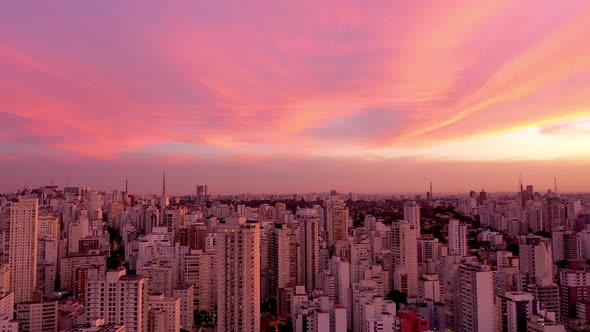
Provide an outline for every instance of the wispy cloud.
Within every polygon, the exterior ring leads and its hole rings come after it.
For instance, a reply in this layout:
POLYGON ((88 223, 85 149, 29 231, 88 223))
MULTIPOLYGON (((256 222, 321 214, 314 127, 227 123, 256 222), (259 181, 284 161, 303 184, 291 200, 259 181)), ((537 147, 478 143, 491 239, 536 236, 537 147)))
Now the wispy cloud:
MULTIPOLYGON (((586 127, 577 125, 590 114, 590 46, 587 42, 589 3, 581 0, 558 3, 551 1, 436 2, 358 1, 252 1, 247 4, 234 1, 151 1, 115 3, 88 1, 83 5, 29 4, 25 0, 5 5, 0 13, 0 139, 5 146, 27 146, 28 152, 43 151, 59 158, 120 160, 141 154, 176 156, 174 160, 193 160, 194 155, 215 157, 222 155, 259 161, 276 155, 289 156, 384 159, 411 155, 440 161, 439 147, 485 145, 480 148, 494 153, 497 160, 526 154, 526 147, 514 144, 498 150, 492 138, 540 128, 541 134, 566 135, 578 146, 584 144, 586 127)), ((556 143, 536 152, 535 158, 548 159, 562 151, 556 143)), ((472 160, 482 157, 477 153, 461 153, 461 158, 472 160)))

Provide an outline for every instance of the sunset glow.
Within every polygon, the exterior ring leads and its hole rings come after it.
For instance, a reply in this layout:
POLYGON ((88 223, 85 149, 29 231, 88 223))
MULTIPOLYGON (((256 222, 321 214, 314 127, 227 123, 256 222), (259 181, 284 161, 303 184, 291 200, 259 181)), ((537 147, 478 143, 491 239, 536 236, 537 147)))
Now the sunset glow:
POLYGON ((0 162, 13 172, 0 180, 9 189, 21 188, 25 180, 40 184, 52 177, 64 185, 66 171, 79 177, 68 181, 111 187, 128 175, 141 191, 156 190, 162 169, 169 169, 172 191, 190 191, 198 178, 208 177, 212 190, 230 191, 230 182, 246 181, 254 191, 279 191, 290 187, 298 177, 311 190, 329 189, 331 185, 352 191, 425 191, 429 175, 445 191, 464 190, 470 187, 470 166, 465 166, 465 181, 446 185, 445 179, 456 161, 479 165, 477 176, 488 178, 491 190, 514 189, 520 171, 542 187, 559 177, 564 189, 575 191, 590 184, 587 174, 590 156, 590 1, 526 1, 294 1, 208 1, 44 2, 14 1, 0 10, 0 162), (386 180, 366 185, 354 179, 360 168, 386 180), (405 173, 394 179, 388 171, 402 162, 405 173), (36 178, 27 178, 25 170, 40 169, 36 178), (181 177, 195 178, 185 185, 181 177), (490 170, 502 170, 487 177, 490 170), (281 183, 280 176, 292 178, 281 183))

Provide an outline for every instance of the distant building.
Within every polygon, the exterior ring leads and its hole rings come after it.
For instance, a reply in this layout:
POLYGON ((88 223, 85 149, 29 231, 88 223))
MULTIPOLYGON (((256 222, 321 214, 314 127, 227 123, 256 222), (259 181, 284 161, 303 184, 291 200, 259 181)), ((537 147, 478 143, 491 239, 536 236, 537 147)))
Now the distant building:
POLYGON ((448 226, 449 255, 467 256, 468 252, 467 231, 467 225, 461 224, 459 220, 455 219, 450 219, 448 226))
POLYGON ((208 198, 207 185, 197 185, 196 189, 197 193, 197 203, 199 204, 203 204, 208 201, 208 198))
POLYGON ((417 237, 419 238, 421 234, 420 227, 420 204, 415 201, 407 201, 403 203, 404 220, 418 223, 417 224, 417 237))

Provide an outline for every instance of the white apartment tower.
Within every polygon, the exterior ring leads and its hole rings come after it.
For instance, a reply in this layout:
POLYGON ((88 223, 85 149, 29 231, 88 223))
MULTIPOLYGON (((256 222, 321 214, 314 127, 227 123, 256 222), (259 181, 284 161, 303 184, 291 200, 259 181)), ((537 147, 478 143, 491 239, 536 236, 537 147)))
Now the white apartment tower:
POLYGON ((466 256, 468 252, 467 231, 467 226, 458 222, 460 221, 452 218, 449 222, 448 227, 449 254, 449 255, 466 256))
POLYGON ((289 284, 295 284, 297 276, 297 243, 296 232, 284 223, 276 223, 268 236, 268 272, 269 276, 268 289, 268 293, 271 298, 278 299, 279 290, 289 284))
POLYGON ((165 329, 154 329, 154 331, 163 332, 179 332, 181 323, 181 302, 179 297, 166 297, 160 293, 155 294, 151 294, 148 296, 149 316, 149 320, 156 321, 162 315, 167 324, 152 324, 157 326, 165 325, 165 329))
POLYGON ((404 212, 404 220, 406 220, 417 223, 417 236, 419 239, 420 235, 420 203, 419 205, 416 201, 410 200, 412 201, 406 201, 403 206, 404 212))
POLYGON ((192 329, 194 322, 194 285, 190 284, 183 284, 178 286, 173 292, 173 296, 180 299, 180 326, 182 329, 190 331, 192 329))
POLYGON ((309 293, 318 288, 320 280, 319 257, 319 225, 320 219, 316 209, 297 209, 296 216, 299 225, 298 240, 299 245, 298 258, 298 262, 297 285, 305 285, 306 291, 309 293))
POLYGON ((418 294, 418 259, 416 235, 418 228, 417 223, 404 220, 400 220, 392 223, 391 240, 392 249, 393 281, 393 288, 401 292, 406 293, 409 298, 415 298, 418 294))
POLYGON ((520 239, 519 248, 520 270, 526 277, 529 284, 534 284, 545 278, 552 278, 552 248, 549 240, 535 235, 530 235, 520 239))
POLYGON ((260 231, 258 223, 247 223, 245 217, 227 217, 224 225, 220 224, 217 229, 218 244, 217 255, 218 300, 217 315, 217 331, 232 331, 255 332, 260 331, 260 231))
POLYGON ((492 272, 489 266, 475 263, 467 263, 460 266, 459 272, 460 312, 457 313, 459 317, 459 325, 458 327, 460 332, 493 332, 495 321, 494 317, 493 294, 493 283, 492 272))
POLYGON ((125 324, 126 330, 130 332, 147 332, 148 318, 148 298, 147 279, 140 276, 126 275, 124 270, 119 270, 115 271, 108 271, 106 275, 96 274, 88 277, 86 283, 85 306, 88 323, 97 318, 103 318, 106 323, 125 324))
POLYGON ((37 249, 38 227, 38 198, 23 198, 21 197, 18 202, 12 203, 10 208, 9 247, 10 277, 10 289, 15 293, 15 303, 32 301, 35 289, 37 268, 37 249))

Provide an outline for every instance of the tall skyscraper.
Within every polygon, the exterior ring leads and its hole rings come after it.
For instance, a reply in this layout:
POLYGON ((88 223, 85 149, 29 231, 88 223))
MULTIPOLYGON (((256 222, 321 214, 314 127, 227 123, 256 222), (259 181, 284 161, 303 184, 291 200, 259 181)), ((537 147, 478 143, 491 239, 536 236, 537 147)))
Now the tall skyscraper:
POLYGON ((393 271, 393 283, 394 289, 407 294, 409 298, 417 297, 418 293, 418 259, 416 235, 418 226, 416 222, 402 220, 392 222, 391 241, 392 251, 393 255, 392 259, 393 271))
POLYGON ((298 242, 299 246, 298 257, 298 262, 297 285, 305 285, 306 291, 309 293, 318 288, 320 275, 319 262, 319 217, 316 209, 298 209, 296 212, 296 217, 298 221, 298 242))
POLYGON ((160 198, 160 213, 159 226, 164 225, 166 213, 166 209, 169 203, 169 198, 166 194, 166 175, 164 171, 163 175, 163 179, 162 186, 163 184, 162 191, 162 195, 160 198))
POLYGON ((492 272, 489 266, 475 263, 467 263, 460 266, 459 277, 460 310, 457 314, 459 315, 459 332, 493 332, 495 323, 493 301, 493 285, 492 272))
POLYGON ((346 241, 348 237, 348 209, 344 201, 335 196, 331 196, 326 202, 326 218, 328 238, 328 245, 333 246, 338 241, 346 241))
POLYGON ((217 229, 218 245, 217 251, 218 257, 217 262, 218 294, 217 321, 217 332, 232 331, 255 332, 260 331, 260 229, 258 223, 247 223, 245 217, 227 217, 225 224, 220 224, 217 229))
POLYGON ((23 198, 21 197, 18 202, 12 204, 10 208, 9 247, 9 260, 11 269, 10 282, 11 286, 10 288, 15 294, 15 303, 32 301, 35 289, 37 268, 37 249, 38 227, 38 198, 23 198))
POLYGON ((420 236, 420 206, 417 202, 412 200, 413 201, 408 201, 404 202, 403 206, 404 212, 404 220, 407 220, 412 222, 416 222, 417 226, 417 235, 418 239, 420 236))
POLYGON ((461 223, 456 219, 450 219, 448 226, 449 255, 467 256, 468 251, 467 232, 467 226, 461 223))
POLYGON ((268 237, 268 272, 269 276, 268 289, 268 293, 271 298, 278 299, 279 289, 283 288, 289 284, 295 284, 297 276, 297 239, 295 230, 289 228, 287 224, 283 223, 277 223, 271 231, 268 237))

